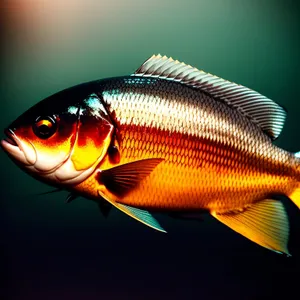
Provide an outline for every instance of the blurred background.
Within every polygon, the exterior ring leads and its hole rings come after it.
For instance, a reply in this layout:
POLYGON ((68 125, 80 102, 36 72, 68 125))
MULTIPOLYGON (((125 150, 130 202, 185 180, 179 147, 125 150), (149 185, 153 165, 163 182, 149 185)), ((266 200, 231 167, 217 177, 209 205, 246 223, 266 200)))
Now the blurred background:
MULTIPOLYGON (((130 74, 153 54, 167 55, 206 71, 254 89, 283 105, 288 111, 288 118, 282 134, 275 144, 291 151, 300 151, 299 124, 300 105, 299 98, 300 11, 296 1, 183 0, 129 0, 125 1, 83 0, 30 0, 1 1, 0 29, 1 33, 0 128, 4 128, 28 108, 47 96, 67 87, 90 80, 130 74)), ((284 199, 291 221, 291 236, 289 248, 293 255, 290 259, 264 249, 240 236, 207 215, 204 222, 174 220, 158 214, 158 219, 169 234, 159 233, 114 210, 107 220, 101 216, 96 205, 81 198, 69 204, 64 204, 65 192, 40 196, 36 194, 52 189, 33 179, 16 167, 1 149, 0 154, 1 193, 0 208, 1 239, 0 244, 0 272, 4 274, 1 284, 1 299, 225 299, 268 299, 281 293, 286 300, 299 291, 294 282, 300 275, 300 214, 294 205, 284 199)))

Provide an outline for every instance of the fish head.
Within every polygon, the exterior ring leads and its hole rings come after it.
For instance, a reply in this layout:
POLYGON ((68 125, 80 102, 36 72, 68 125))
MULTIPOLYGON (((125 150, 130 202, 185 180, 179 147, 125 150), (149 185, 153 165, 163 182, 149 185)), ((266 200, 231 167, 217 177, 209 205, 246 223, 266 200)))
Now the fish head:
POLYGON ((73 184, 77 184, 86 179, 95 169, 106 154, 112 138, 114 127, 104 105, 96 94, 92 92, 91 85, 81 85, 60 92, 49 97, 43 100, 32 107, 15 120, 5 131, 7 138, 1 141, 1 145, 15 163, 31 175, 40 180, 56 185, 73 184))

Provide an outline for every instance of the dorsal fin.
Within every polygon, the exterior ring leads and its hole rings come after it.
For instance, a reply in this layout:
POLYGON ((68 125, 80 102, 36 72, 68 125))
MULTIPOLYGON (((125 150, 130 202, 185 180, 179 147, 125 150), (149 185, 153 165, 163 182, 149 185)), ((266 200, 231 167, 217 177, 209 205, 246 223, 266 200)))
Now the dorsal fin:
POLYGON ((168 57, 159 55, 153 55, 138 68, 132 76, 140 76, 160 78, 175 81, 187 85, 205 92, 217 100, 225 103, 247 117, 256 124, 273 140, 277 138, 282 130, 286 117, 286 111, 276 103, 270 99, 248 88, 226 80, 200 70, 168 57))

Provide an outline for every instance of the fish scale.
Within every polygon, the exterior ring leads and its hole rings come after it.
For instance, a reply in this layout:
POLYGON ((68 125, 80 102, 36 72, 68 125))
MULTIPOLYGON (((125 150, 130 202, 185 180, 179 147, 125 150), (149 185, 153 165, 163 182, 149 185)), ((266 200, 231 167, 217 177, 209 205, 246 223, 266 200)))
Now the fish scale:
MULTIPOLYGON (((293 186, 285 183, 295 181, 291 174, 293 155, 273 145, 268 137, 254 124, 241 114, 201 92, 178 83, 159 79, 124 77, 102 83, 102 90, 100 94, 110 114, 114 116, 114 121, 117 125, 121 136, 121 158, 120 165, 137 160, 161 157, 165 159, 153 172, 150 176, 141 183, 140 188, 131 192, 128 196, 119 201, 140 208, 183 210, 196 209, 216 210, 220 212, 244 206, 264 198, 269 194, 278 193, 289 193, 293 186), (161 122, 162 116, 169 122, 161 122)), ((108 169, 112 165, 102 166, 108 169)))

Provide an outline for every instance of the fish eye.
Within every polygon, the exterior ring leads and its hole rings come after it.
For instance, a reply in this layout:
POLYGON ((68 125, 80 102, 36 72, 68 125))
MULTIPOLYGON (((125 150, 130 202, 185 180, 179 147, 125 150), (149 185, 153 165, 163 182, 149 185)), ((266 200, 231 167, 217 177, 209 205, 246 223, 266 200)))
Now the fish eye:
POLYGON ((48 116, 46 117, 38 117, 35 121, 32 127, 34 132, 36 136, 42 139, 46 139, 50 137, 55 133, 57 128, 57 124, 55 118, 53 117, 48 116))

